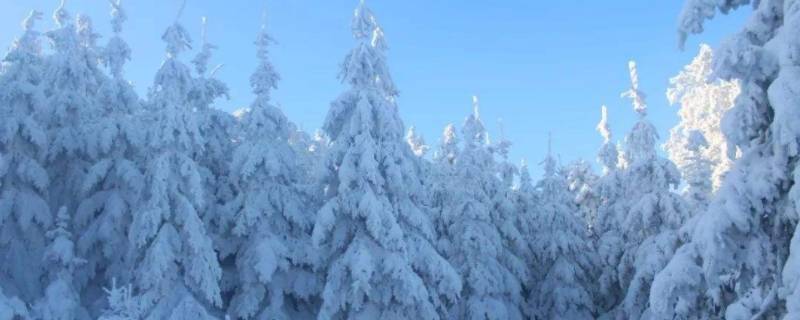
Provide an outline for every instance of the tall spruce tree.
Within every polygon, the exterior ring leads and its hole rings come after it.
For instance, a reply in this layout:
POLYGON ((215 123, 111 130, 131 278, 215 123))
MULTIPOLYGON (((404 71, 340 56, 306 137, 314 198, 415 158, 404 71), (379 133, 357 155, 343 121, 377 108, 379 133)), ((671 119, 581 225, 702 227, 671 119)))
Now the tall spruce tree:
POLYGON ((235 291, 228 310, 233 317, 245 319, 254 318, 289 319, 313 317, 317 307, 314 303, 321 286, 320 277, 312 270, 316 265, 316 255, 311 244, 311 231, 314 219, 311 204, 304 188, 305 178, 301 167, 297 165, 299 156, 289 142, 292 126, 282 111, 271 102, 271 91, 276 88, 280 77, 269 60, 269 46, 272 41, 264 24, 255 42, 259 64, 250 79, 256 98, 242 120, 244 139, 236 148, 231 167, 232 175, 238 194, 229 205, 234 213, 229 224, 230 234, 235 240, 235 291))
POLYGON ((535 269, 542 275, 536 284, 532 285, 533 291, 528 300, 527 310, 530 316, 537 319, 553 319, 557 318, 574 319, 592 319, 595 311, 592 294, 594 286, 591 279, 594 263, 594 258, 591 253, 584 222, 571 196, 565 180, 557 172, 556 163, 548 141, 548 153, 543 162, 544 170, 544 177, 536 186, 538 206, 532 220, 534 227, 532 241, 536 258, 535 269))
POLYGON ((355 11, 352 30, 357 43, 343 63, 340 78, 351 87, 333 103, 323 126, 332 142, 323 164, 322 182, 327 185, 325 203, 319 213, 314 227, 313 240, 323 254, 326 277, 319 319, 364 318, 399 319, 404 318, 436 319, 443 315, 445 301, 456 299, 462 284, 453 268, 441 257, 432 244, 434 232, 430 217, 419 205, 423 197, 419 175, 419 163, 403 139, 404 129, 397 110, 396 99, 397 92, 386 64, 386 45, 383 32, 372 13, 362 1, 355 11))
POLYGON ((135 288, 139 292, 146 319, 174 319, 190 317, 197 319, 212 319, 211 308, 221 306, 220 286, 221 270, 216 254, 202 218, 203 213, 209 201, 202 174, 203 168, 193 159, 193 155, 201 153, 205 145, 205 137, 199 125, 198 115, 193 108, 189 94, 196 83, 188 67, 178 60, 178 55, 188 49, 190 40, 185 30, 177 21, 167 29, 162 38, 167 43, 167 57, 156 75, 154 85, 150 92, 145 121, 149 122, 144 160, 145 166, 145 178, 144 199, 136 210, 128 235, 134 260, 135 288))

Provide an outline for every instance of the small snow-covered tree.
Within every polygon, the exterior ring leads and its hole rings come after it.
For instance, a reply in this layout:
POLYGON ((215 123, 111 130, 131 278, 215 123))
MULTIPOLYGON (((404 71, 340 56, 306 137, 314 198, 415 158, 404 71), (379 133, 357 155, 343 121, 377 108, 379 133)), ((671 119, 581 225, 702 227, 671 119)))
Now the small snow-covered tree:
POLYGON ((91 318, 81 303, 80 295, 74 281, 75 268, 86 261, 77 257, 74 246, 73 237, 69 223, 70 219, 65 206, 58 211, 55 228, 47 233, 50 242, 43 258, 48 264, 47 270, 49 282, 43 298, 34 304, 33 311, 36 318, 47 320, 87 320, 91 318))
POLYGON ((324 124, 324 129, 332 141, 323 164, 321 182, 327 186, 324 205, 318 213, 312 238, 324 258, 323 268, 326 278, 322 296, 322 306, 318 317, 322 319, 355 318, 397 319, 402 318, 436 319, 443 315, 446 302, 455 300, 462 286, 458 275, 433 247, 434 231, 429 214, 422 209, 423 190, 419 176, 419 163, 404 140, 404 129, 397 110, 396 99, 397 92, 386 64, 386 45, 383 32, 375 17, 362 1, 355 11, 352 30, 357 43, 343 63, 340 78, 351 87, 333 102, 324 124))
POLYGON ((703 134, 709 145, 701 151, 700 156, 703 161, 709 162, 712 170, 712 184, 715 191, 719 187, 725 174, 730 168, 736 153, 735 147, 730 149, 721 128, 723 116, 733 107, 734 101, 740 91, 738 81, 711 80, 712 72, 712 50, 708 45, 702 44, 698 56, 677 75, 670 79, 670 87, 667 91, 667 97, 671 104, 678 104, 680 109, 678 114, 680 118, 679 124, 670 131, 670 136, 664 146, 670 158, 678 167, 686 178, 689 168, 697 158, 691 148, 690 133, 696 130, 703 134))
POLYGON ((112 279, 112 287, 109 289, 104 288, 108 302, 108 307, 99 318, 101 320, 139 320, 142 316, 141 306, 140 303, 133 294, 132 286, 130 284, 122 287, 117 287, 116 283, 116 279, 112 279))
POLYGON ((638 89, 638 74, 635 62, 631 61, 629 65, 632 87, 622 95, 631 98, 634 109, 639 116, 639 120, 625 139, 624 149, 625 165, 623 171, 624 217, 621 221, 622 253, 617 270, 617 277, 625 296, 617 311, 620 317, 633 319, 650 317, 644 313, 648 306, 650 286, 656 273, 666 265, 679 244, 678 229, 688 218, 686 206, 681 197, 670 190, 679 184, 680 175, 674 164, 668 160, 660 157, 655 150, 658 137, 655 127, 646 119, 647 107, 644 94, 638 89))
POLYGON ((209 198, 204 186, 201 166, 193 159, 194 154, 202 152, 205 145, 205 138, 199 124, 198 114, 193 109, 189 93, 195 88, 196 80, 191 76, 189 68, 178 60, 178 55, 188 48, 190 40, 185 29, 177 22, 167 28, 162 38, 167 43, 167 57, 156 75, 154 86, 150 92, 145 121, 149 123, 144 157, 145 177, 144 199, 136 209, 128 234, 132 252, 135 276, 134 287, 139 293, 146 319, 170 319, 190 317, 197 319, 212 319, 209 308, 221 306, 220 286, 221 269, 205 224, 201 218, 209 198))
POLYGON ((34 30, 34 23, 41 18, 41 13, 33 10, 23 23, 24 33, 13 44, 0 65, 0 157, 0 288, 6 295, 18 297, 29 304, 42 294, 41 278, 43 271, 42 257, 47 244, 45 234, 52 224, 52 215, 47 201, 50 178, 44 164, 48 149, 48 139, 44 120, 48 110, 42 86, 43 61, 38 32, 34 30))
POLYGON ((313 224, 312 208, 302 186, 305 181, 301 167, 297 166, 299 156, 289 143, 292 126, 282 111, 271 103, 271 93, 280 78, 269 60, 268 47, 272 41, 266 31, 264 25, 257 39, 259 65, 251 77, 251 82, 256 98, 242 120, 244 139, 235 150, 231 167, 233 181, 239 193, 229 204, 234 214, 229 222, 230 234, 238 241, 235 253, 235 289, 228 311, 235 318, 278 318, 283 319, 310 318, 315 312, 314 299, 318 293, 321 281, 312 269, 316 264, 316 255, 311 244, 311 231, 313 224))
POLYGON ((544 177, 536 186, 538 207, 533 218, 533 236, 531 240, 536 258, 534 269, 542 275, 536 284, 532 285, 533 291, 528 299, 527 312, 536 319, 592 319, 595 309, 592 299, 593 286, 591 276, 594 260, 592 256, 584 222, 582 221, 565 180, 557 173, 556 162, 548 146, 548 154, 544 161, 544 177))

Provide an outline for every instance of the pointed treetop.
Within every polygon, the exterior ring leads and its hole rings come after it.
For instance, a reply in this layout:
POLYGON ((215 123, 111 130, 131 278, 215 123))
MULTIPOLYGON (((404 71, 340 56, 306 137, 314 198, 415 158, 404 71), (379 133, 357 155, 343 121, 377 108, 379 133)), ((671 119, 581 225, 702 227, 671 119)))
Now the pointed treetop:
POLYGON ((93 25, 91 18, 83 14, 79 14, 76 19, 77 25, 76 27, 79 38, 82 44, 87 47, 93 47, 96 45, 96 41, 100 36, 94 32, 93 25))
POLYGON ((374 38, 374 31, 377 26, 377 22, 371 10, 366 6, 365 1, 361 0, 358 5, 354 12, 354 15, 352 23, 352 28, 353 36, 357 39, 364 39, 368 37, 373 36, 374 38))
POLYGON ((41 20, 42 16, 42 12, 36 10, 32 10, 27 17, 23 20, 22 24, 23 30, 27 31, 31 31, 35 25, 36 21, 41 20))
POLYGON ((446 144, 447 145, 452 144, 456 144, 457 142, 457 136, 455 126, 454 124, 450 123, 451 124, 447 124, 443 132, 442 140, 442 144, 446 144))
POLYGON ((257 48, 256 55, 259 60, 259 65, 253 74, 250 79, 252 88, 259 98, 266 102, 270 100, 270 94, 271 90, 277 88, 277 83, 280 79, 280 75, 276 72, 269 59, 269 45, 274 42, 267 32, 267 11, 263 10, 261 27, 255 42, 257 48))
POLYGON ((473 115, 475 119, 479 119, 480 117, 479 110, 480 106, 479 99, 477 95, 474 95, 472 98, 473 110, 473 115))
POLYGON ((181 0, 181 4, 178 10, 176 15, 175 22, 173 23, 177 24, 181 17, 185 9, 187 2, 187 0, 181 0))
POLYGON ((59 6, 55 11, 53 15, 53 18, 56 23, 58 27, 64 27, 66 24, 69 18, 69 13, 65 10, 66 0, 61 0, 59 6))
POLYGON ((637 67, 635 61, 631 60, 628 65, 631 81, 631 88, 620 95, 623 97, 631 98, 634 109, 639 115, 641 119, 647 114, 646 95, 639 90, 639 80, 637 67))
POLYGON ((217 48, 216 46, 208 42, 207 36, 208 24, 208 19, 204 15, 201 19, 201 47, 200 51, 197 55, 192 61, 199 75, 204 76, 208 68, 209 61, 211 57, 213 50, 217 48))
POLYGON ((612 135, 609 124, 608 119, 608 113, 606 105, 601 105, 601 119, 596 128, 596 130, 600 133, 604 140, 604 143, 609 143, 611 139, 612 135))
POLYGON ((111 7, 111 16, 112 18, 111 23, 112 27, 112 31, 117 34, 121 33, 123 23, 127 20, 127 16, 121 5, 122 0, 109 0, 111 7))
POLYGON ((551 177, 555 176, 556 170, 556 162, 552 154, 552 134, 550 131, 548 134, 548 149, 546 157, 542 163, 544 166, 544 173, 545 177, 551 177))

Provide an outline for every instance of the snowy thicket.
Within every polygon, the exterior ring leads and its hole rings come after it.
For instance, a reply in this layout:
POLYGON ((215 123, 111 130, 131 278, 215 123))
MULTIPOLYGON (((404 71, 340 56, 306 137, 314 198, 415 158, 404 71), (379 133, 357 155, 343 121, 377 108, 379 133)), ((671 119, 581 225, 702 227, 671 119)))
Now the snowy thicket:
MULTIPOLYGON (((630 63, 631 88, 622 95, 631 100, 639 120, 621 142, 614 139, 605 105, 597 128, 603 139, 597 158, 601 171, 583 160, 561 165, 551 149, 543 162, 543 177, 536 182, 525 163, 514 165, 509 157, 512 145, 500 128, 499 139, 490 139, 475 96, 473 110, 460 128, 448 124, 438 145, 430 146, 414 127, 406 128, 400 117, 397 89, 389 71, 386 36, 374 13, 361 0, 352 16, 353 47, 342 63, 339 78, 347 87, 331 104, 322 129, 310 135, 289 119, 272 96, 280 78, 269 57, 273 42, 264 22, 254 37, 258 62, 250 78, 254 98, 249 106, 231 114, 215 107, 229 90, 215 75, 225 69, 214 63, 215 46, 207 36, 208 18, 200 20, 200 44, 192 58, 190 34, 178 16, 162 35, 167 53, 146 95, 140 95, 126 79, 125 67, 133 52, 122 36, 127 15, 120 0, 111 0, 111 36, 101 44, 89 17, 70 14, 63 1, 53 15, 54 27, 41 32, 35 27, 43 14, 33 11, 22 23, 23 30, 0 62, 0 320, 23 319, 588 319, 800 319, 800 242, 797 186, 800 132, 797 122, 800 86, 800 0, 755 0, 753 18, 713 54, 708 46, 669 83, 668 101, 680 105, 680 120, 664 146, 669 160, 658 150, 659 136, 651 122, 635 63, 630 63)), ((751 1, 688 0, 678 23, 681 42, 718 12, 726 13, 751 1)))
MULTIPOLYGON (((797 112, 800 70, 797 59, 800 43, 796 36, 800 28, 800 4, 796 1, 778 1, 767 0, 753 2, 754 13, 742 30, 729 37, 716 52, 714 60, 714 75, 726 80, 737 79, 742 89, 732 108, 723 118, 722 129, 730 145, 741 150, 741 155, 734 163, 709 206, 691 227, 691 242, 683 246, 667 268, 658 276, 659 282, 651 294, 651 303, 667 318, 718 318, 735 319, 774 318, 797 319, 799 315, 797 288, 798 279, 797 226, 796 191, 798 136, 797 112)), ((717 10, 725 13, 751 1, 686 1, 679 31, 684 34, 701 32, 704 21, 713 17, 717 10)))

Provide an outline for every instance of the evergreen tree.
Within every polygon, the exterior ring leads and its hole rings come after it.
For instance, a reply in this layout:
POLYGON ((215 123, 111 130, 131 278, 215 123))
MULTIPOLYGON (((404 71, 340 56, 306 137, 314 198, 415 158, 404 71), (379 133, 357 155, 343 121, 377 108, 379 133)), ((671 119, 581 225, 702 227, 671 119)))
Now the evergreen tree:
POLYGON ((221 269, 205 225, 201 218, 209 198, 203 182, 202 167, 193 159, 193 155, 201 153, 205 145, 205 138, 199 124, 199 116, 195 111, 189 95, 196 83, 188 67, 178 60, 178 55, 189 47, 190 40, 185 29, 177 22, 167 28, 162 38, 167 43, 167 56, 155 78, 154 86, 149 93, 148 112, 144 120, 149 123, 144 157, 145 177, 144 199, 136 210, 128 235, 134 261, 135 289, 139 292, 146 319, 171 319, 191 317, 197 319, 211 319, 210 308, 221 306, 220 286, 221 269))
POLYGON ((639 120, 625 139, 623 182, 625 202, 624 218, 621 222, 622 230, 622 254, 617 268, 618 280, 626 294, 618 310, 618 316, 630 319, 651 317, 645 311, 648 306, 649 290, 656 273, 666 265, 679 244, 678 229, 688 217, 684 201, 669 189, 678 185, 680 176, 678 170, 673 163, 658 156, 655 147, 658 136, 654 126, 646 119, 647 107, 643 93, 638 90, 638 75, 635 62, 629 62, 632 87, 622 95, 631 98, 635 110, 639 116, 639 120))
POLYGON ((283 319, 310 318, 316 309, 314 299, 320 290, 320 281, 312 268, 316 263, 310 237, 313 220, 308 196, 302 188, 305 178, 297 164, 299 156, 289 144, 290 132, 293 128, 281 110, 271 103, 271 90, 277 87, 277 83, 280 78, 269 60, 268 47, 272 41, 263 25, 256 42, 260 64, 251 77, 251 82, 256 98, 243 120, 244 139, 235 151, 231 168, 238 193, 230 204, 235 213, 230 222, 231 236, 238 240, 235 256, 235 290, 228 312, 236 318, 278 318, 283 319))
POLYGON ((598 154, 598 161, 603 167, 603 174, 597 182, 596 190, 598 199, 597 218, 596 226, 594 230, 596 250, 598 254, 598 285, 595 303, 601 315, 609 316, 614 307, 618 305, 623 296, 623 290, 617 276, 617 269, 622 253, 623 241, 621 225, 624 217, 624 196, 622 172, 618 167, 619 154, 616 144, 612 142, 612 134, 608 120, 608 112, 606 106, 601 107, 601 120, 597 127, 597 129, 603 138, 603 144, 598 154))
POLYGON ((11 297, 16 297, 30 304, 43 293, 40 279, 43 274, 43 256, 47 241, 45 234, 53 222, 47 199, 51 179, 44 164, 49 142, 44 121, 49 109, 43 92, 42 75, 44 68, 38 32, 34 30, 34 23, 41 18, 41 13, 33 10, 23 23, 24 33, 14 42, 0 67, 0 150, 0 291, 11 297))
POLYGON ((533 218, 534 226, 532 241, 536 258, 535 269, 543 275, 539 281, 532 286, 533 291, 528 301, 529 314, 536 319, 553 319, 557 318, 574 319, 592 319, 595 308, 592 301, 592 286, 591 273, 594 263, 585 230, 585 226, 571 197, 566 182, 556 171, 556 163, 548 146, 548 154, 544 161, 544 177, 536 186, 538 197, 538 208, 533 218))
POLYGON ((139 320, 142 315, 141 307, 139 302, 133 294, 131 285, 121 287, 117 287, 116 283, 116 279, 112 279, 112 287, 109 289, 104 289, 107 295, 109 308, 98 318, 101 320, 139 320))
MULTIPOLYGON (((123 77, 124 64, 130 59, 130 49, 121 37, 122 25, 127 18, 119 0, 111 2, 112 29, 115 34, 109 41, 103 52, 102 59, 112 76, 111 80, 104 82, 98 92, 99 112, 96 118, 83 123, 82 127, 93 134, 86 134, 89 166, 80 185, 81 198, 75 216, 75 228, 81 230, 76 245, 77 253, 86 260, 76 278, 88 286, 85 290, 88 305, 102 305, 94 302, 105 298, 100 294, 103 284, 115 278, 128 282, 132 281, 125 255, 131 250, 125 234, 133 218, 135 207, 140 203, 144 179, 139 162, 144 139, 141 127, 141 101, 131 85, 123 77)), ((92 312, 96 317, 100 311, 93 308, 92 312)))
POLYGON ((521 240, 521 233, 513 226, 514 221, 498 208, 493 197, 499 192, 501 182, 497 175, 491 147, 482 122, 478 116, 478 99, 474 98, 474 112, 466 119, 461 131, 463 138, 463 148, 457 151, 452 144, 457 141, 451 126, 446 129, 440 158, 444 166, 453 166, 446 171, 449 175, 443 177, 438 192, 442 208, 440 218, 442 237, 439 247, 464 280, 464 285, 459 302, 450 308, 450 319, 522 319, 522 286, 527 280, 527 266, 522 256, 517 256, 506 240, 512 238, 505 236, 515 232, 521 240))
POLYGON ((393 319, 408 318, 437 319, 442 314, 444 302, 457 298, 461 283, 451 266, 438 253, 433 246, 434 230, 429 216, 419 205, 422 198, 418 161, 403 139, 404 129, 398 113, 395 97, 397 93, 386 63, 384 35, 373 14, 362 1, 356 10, 353 22, 353 34, 358 43, 342 64, 341 79, 352 87, 333 103, 323 126, 331 140, 331 146, 324 161, 322 181, 326 186, 326 201, 318 214, 313 233, 313 241, 323 254, 326 279, 319 318, 370 318, 393 319))

